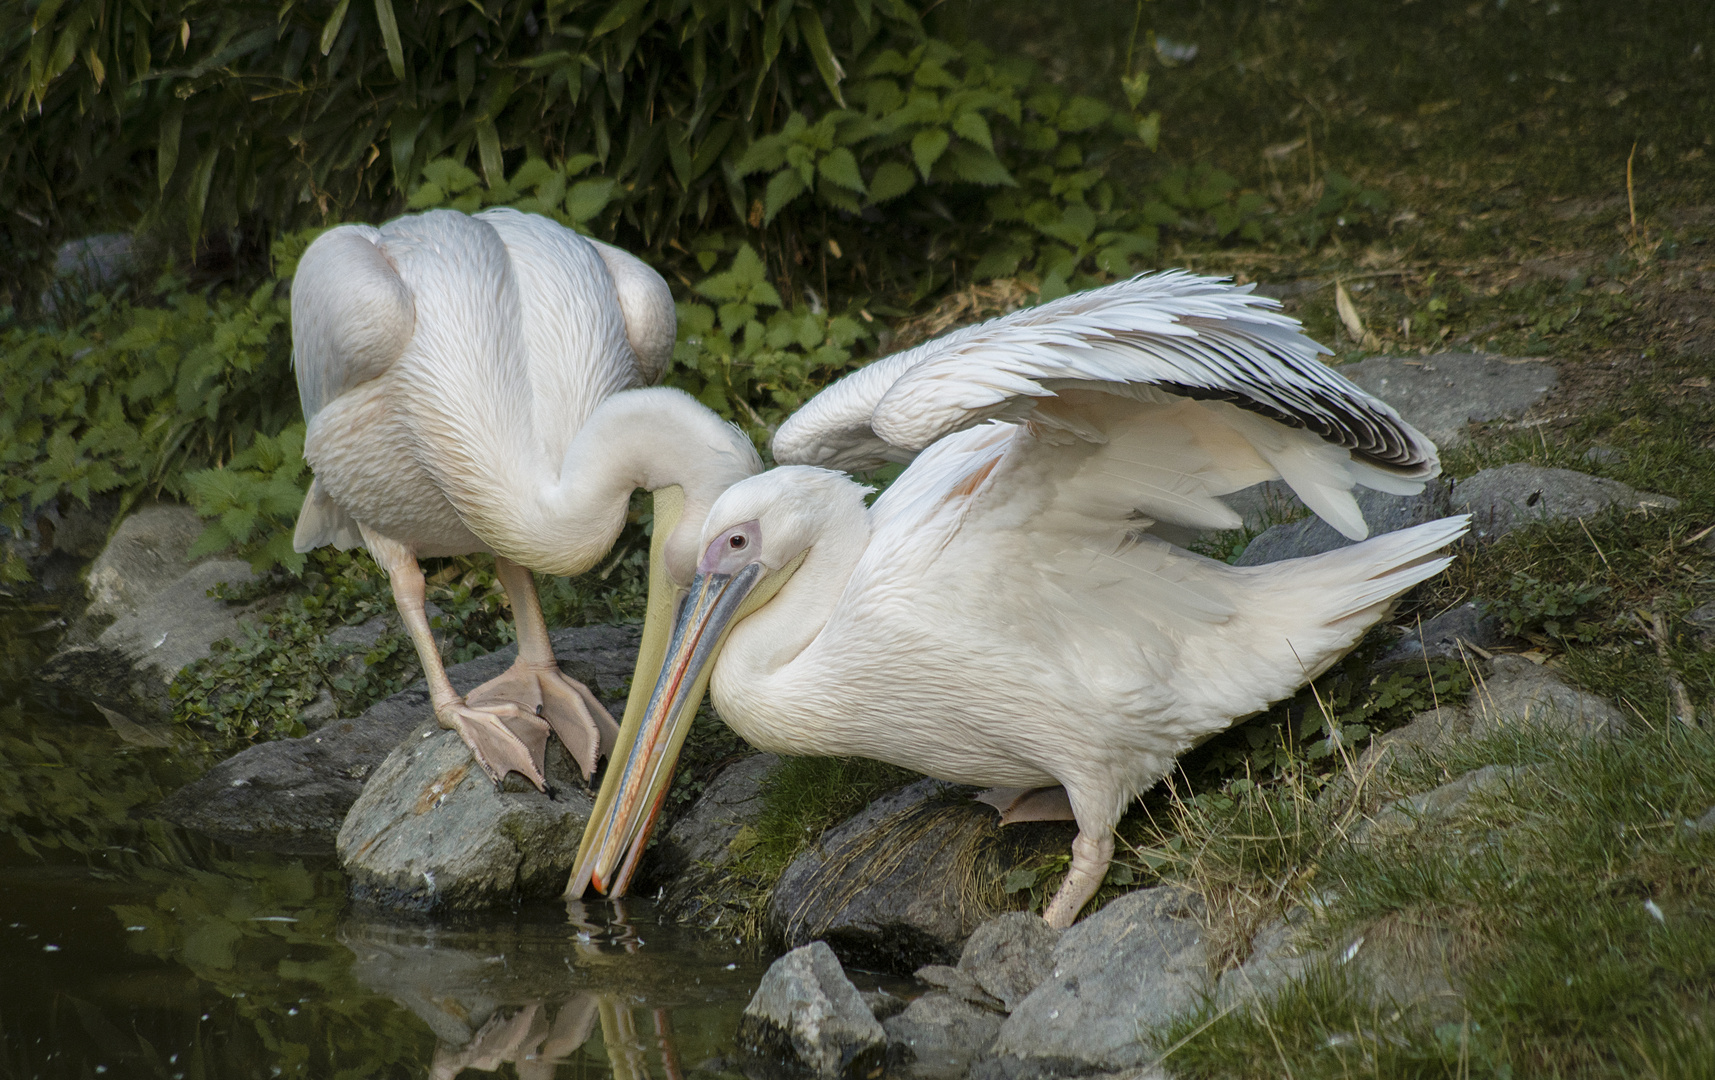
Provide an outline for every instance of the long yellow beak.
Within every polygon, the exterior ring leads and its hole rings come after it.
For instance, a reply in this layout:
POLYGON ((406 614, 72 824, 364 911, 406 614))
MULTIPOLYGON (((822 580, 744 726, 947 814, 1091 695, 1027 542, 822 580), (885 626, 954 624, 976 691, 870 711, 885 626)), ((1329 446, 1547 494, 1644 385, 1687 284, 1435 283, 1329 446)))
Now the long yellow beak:
POLYGON ((647 841, 672 777, 674 766, 713 672, 713 660, 746 600, 764 575, 762 566, 753 563, 733 574, 699 573, 682 603, 653 692, 633 732, 628 714, 589 824, 568 887, 568 896, 580 896, 589 883, 608 896, 622 896, 647 841))

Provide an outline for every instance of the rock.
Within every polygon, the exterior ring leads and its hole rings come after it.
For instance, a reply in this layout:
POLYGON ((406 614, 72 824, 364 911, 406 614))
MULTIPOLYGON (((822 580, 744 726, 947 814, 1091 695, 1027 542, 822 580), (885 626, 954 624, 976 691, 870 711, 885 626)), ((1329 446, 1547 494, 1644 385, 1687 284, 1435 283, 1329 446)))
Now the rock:
POLYGON ((771 965, 741 1018, 737 1040, 746 1052, 772 1064, 795 1065, 823 1078, 864 1078, 881 1075, 888 1037, 844 972, 837 958, 825 942, 817 942, 789 951, 771 965))
MULTIPOLYGON (((1437 478, 1427 482, 1422 492, 1412 496, 1398 496, 1368 489, 1359 489, 1355 492, 1359 507, 1374 536, 1445 517, 1450 513, 1450 490, 1445 481, 1437 478)), ((1272 526, 1252 540, 1235 565, 1250 566, 1319 554, 1356 543, 1318 517, 1313 516, 1296 522, 1272 526)))
POLYGON ((1502 620, 1486 613, 1475 603, 1467 603, 1426 620, 1410 629, 1376 662, 1382 666, 1403 663, 1421 663, 1427 659, 1476 659, 1469 647, 1474 645, 1481 649, 1488 649, 1500 641, 1503 633, 1502 620))
POLYGON ((954 1078, 964 1076, 973 1062, 990 1048, 1001 1027, 1002 1017, 996 1013, 971 1004, 950 993, 937 991, 926 994, 912 1002, 902 1013, 882 1023, 891 1049, 896 1059, 906 1063, 905 1074, 912 1077, 929 1078, 954 1078))
POLYGON ((1217 981, 1216 992, 1223 1005, 1240 998, 1268 996, 1287 983, 1302 978, 1315 964, 1326 961, 1328 955, 1320 949, 1302 947, 1299 938, 1301 926, 1308 920, 1309 912, 1301 907, 1294 907, 1282 917, 1262 927, 1252 938, 1249 954, 1243 963, 1222 973, 1217 981))
POLYGON ((125 233, 103 233, 65 242, 57 249, 54 267, 56 276, 74 278, 93 291, 105 290, 115 284, 135 266, 135 260, 132 237, 125 233))
POLYGON ((1220 497, 1222 501, 1241 517, 1245 528, 1255 531, 1260 531, 1278 523, 1290 522, 1306 515, 1309 511, 1288 485, 1283 480, 1271 480, 1220 497))
POLYGON ((1686 821, 1686 827, 1693 833, 1704 834, 1715 832, 1715 806, 1711 806, 1702 816, 1694 821, 1686 821))
POLYGON ((869 991, 861 991, 860 995, 877 1020, 885 1025, 885 1021, 903 1012, 907 1005, 906 1001, 884 990, 878 989, 869 991))
POLYGON ((1465 708, 1472 717, 1471 737, 1483 738, 1516 723, 1551 727, 1576 735, 1615 734, 1629 727, 1628 719, 1607 701, 1568 685, 1551 669, 1535 664, 1521 656, 1501 655, 1490 661, 1490 675, 1474 690, 1465 708))
POLYGON ((1715 603, 1707 603, 1686 613, 1684 618, 1687 623, 1700 630, 1715 630, 1715 603))
POLYGON ((1438 826, 1460 815, 1472 797, 1481 794, 1503 794, 1529 774, 1529 768, 1520 766, 1489 765, 1466 773, 1429 791, 1397 800, 1351 830, 1350 838, 1353 845, 1365 845, 1412 833, 1425 826, 1438 826))
POLYGON ((1414 358, 1373 357, 1338 369, 1342 375, 1394 407, 1402 417, 1443 448, 1460 445, 1470 440, 1469 424, 1518 418, 1541 401, 1558 384, 1558 370, 1549 363, 1525 361, 1478 353, 1443 353, 1414 358))
POLYGON ((40 675, 47 682, 73 686, 92 696, 128 699, 142 710, 164 714, 172 709, 167 690, 181 668, 210 654, 213 642, 240 636, 242 617, 250 610, 207 595, 216 585, 241 586, 255 580, 248 563, 235 560, 219 560, 198 564, 169 585, 146 598, 133 613, 120 616, 90 644, 67 646, 51 657, 40 675))
POLYGON ((1022 1001, 1003 1024, 990 1055, 972 1069, 974 1080, 1029 1080, 1131 1069, 1152 1061, 1154 1052, 1141 1035, 1192 1007, 1208 984, 1208 957, 1201 919, 1204 907, 1200 896, 1177 886, 1162 886, 1125 895, 1066 931, 1054 949, 1050 976, 1022 1001))
POLYGON ((1565 469, 1546 468, 1520 463, 1484 470, 1456 485, 1452 501, 1455 507, 1473 514, 1473 537, 1482 542, 1492 541, 1527 524, 1576 518, 1587 519, 1615 506, 1649 513, 1678 507, 1677 498, 1637 491, 1622 483, 1565 469))
MULTIPOLYGON (((337 833, 371 772, 431 715, 426 685, 420 681, 372 706, 356 719, 336 721, 304 738, 279 740, 252 746, 221 763, 159 804, 153 814, 191 829, 243 845, 307 853, 333 851, 337 833)), ((618 693, 632 673, 640 633, 636 626, 596 626, 552 631, 550 638, 563 671, 595 688, 612 711, 622 706, 618 693)), ((447 669, 453 684, 462 694, 503 672, 516 657, 515 645, 447 669)))
POLYGON ((1029 912, 1010 912, 980 925, 967 940, 957 968, 970 976, 981 989, 994 998, 1009 1012, 1051 973, 1053 951, 1062 933, 1051 927, 1041 917, 1029 912))
POLYGON ((1471 727, 1471 717, 1464 709, 1449 705, 1417 713, 1406 725, 1377 736, 1357 758, 1353 772, 1337 774, 1316 798, 1325 807, 1349 798, 1358 790, 1351 779, 1354 775, 1362 780, 1361 794, 1364 807, 1371 809, 1402 794, 1390 778, 1392 768, 1398 762, 1423 755, 1443 746, 1445 741, 1467 736, 1471 727))
POLYGON ((100 632, 122 616, 136 614, 144 603, 183 577, 194 564, 186 555, 205 525, 190 507, 168 503, 154 503, 137 508, 120 525, 86 571, 85 584, 89 605, 67 636, 72 645, 93 642, 100 632))
POLYGON ((1330 949, 1302 948, 1297 928, 1308 916, 1303 908, 1295 908, 1284 917, 1267 925, 1252 938, 1251 953, 1243 965, 1222 973, 1216 988, 1217 1001, 1229 1006, 1251 997, 1270 997, 1291 982, 1301 981, 1319 967, 1349 968, 1364 1013, 1386 1017, 1397 1010, 1410 1018, 1407 1022, 1428 1027, 1459 1018, 1465 1013, 1455 987, 1454 938, 1450 931, 1393 917, 1376 920, 1354 933, 1348 933, 1330 949))
POLYGON ((788 948, 823 939, 846 961, 868 969, 906 974, 927 963, 952 964, 969 934, 1005 905, 998 884, 1008 870, 1042 854, 1066 852, 1077 827, 1071 822, 1022 823, 1000 828, 993 810, 966 797, 967 790, 925 779, 882 797, 857 816, 831 829, 789 865, 770 896, 765 919, 769 934, 788 948))
POLYGON ((116 494, 92 497, 87 505, 68 496, 38 508, 25 517, 18 531, 0 523, 0 565, 22 566, 32 580, 0 589, 0 596, 26 595, 51 596, 67 615, 77 613, 84 591, 81 573, 86 562, 100 554, 119 503, 116 494))
POLYGON ((495 787, 456 732, 440 728, 431 718, 391 753, 366 781, 337 835, 336 848, 355 900, 377 906, 419 912, 478 909, 528 898, 548 898, 561 894, 594 803, 562 746, 552 742, 547 756, 549 791, 545 795, 526 784, 495 787))
POLYGON ((955 967, 944 965, 927 965, 914 973, 919 981, 943 991, 971 1005, 994 1012, 1005 1012, 1003 1002, 983 989, 970 974, 955 967))
POLYGON ((723 768, 694 803, 650 849, 647 881, 664 885, 663 907, 678 918, 694 917, 711 904, 722 901, 722 886, 728 883, 728 866, 746 850, 746 839, 754 834, 754 825, 763 808, 763 788, 779 761, 776 755, 764 754, 746 757, 723 768))

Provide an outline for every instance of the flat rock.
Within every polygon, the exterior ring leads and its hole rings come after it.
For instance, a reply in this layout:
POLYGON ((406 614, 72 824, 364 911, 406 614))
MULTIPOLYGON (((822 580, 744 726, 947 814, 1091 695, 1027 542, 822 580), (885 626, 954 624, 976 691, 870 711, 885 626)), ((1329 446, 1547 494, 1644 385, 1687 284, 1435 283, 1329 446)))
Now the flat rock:
POLYGON ((1207 951, 1202 924, 1203 903, 1197 894, 1174 885, 1130 893, 1068 929, 1055 947, 1049 977, 1022 1001, 1002 1025, 991 1054, 976 1064, 971 1074, 975 1080, 1020 1080, 1121 1071, 1147 1065, 1155 1054, 1141 1035, 1192 1007, 1209 984, 1207 951))
POLYGON ((1441 353, 1414 358, 1374 357, 1338 368, 1339 373, 1394 407, 1402 417, 1443 448, 1461 445, 1470 439, 1470 424, 1516 419, 1545 398, 1558 384, 1558 370, 1550 363, 1505 358, 1483 353, 1441 353))
MULTIPOLYGON (((1450 513, 1450 488, 1444 480, 1436 478, 1427 482, 1422 493, 1410 496, 1399 496, 1361 488, 1354 493, 1372 537, 1445 517, 1450 513)), ((1318 517, 1312 516, 1298 521, 1272 526, 1254 538, 1236 562, 1240 566, 1251 566, 1320 554, 1356 543, 1318 517)))
POLYGON ((765 922, 771 936, 788 948, 823 939, 846 961, 873 970, 907 974, 926 964, 952 964, 969 934, 1005 905, 998 884, 1008 870, 1042 854, 1067 852, 1076 827, 1070 822, 1022 823, 1000 828, 994 810, 969 799, 965 789, 926 779, 881 797, 857 816, 829 830, 789 865, 770 896, 765 922))
POLYGON ((818 941, 789 951, 772 964, 742 1016, 737 1039, 745 1052, 769 1065, 794 1067, 823 1078, 866 1078, 880 1075, 885 1059, 887 1035, 841 967, 840 962, 826 943, 818 941))
MULTIPOLYGON (((153 810, 155 816, 238 844, 307 853, 332 851, 341 825, 371 773, 432 715, 425 682, 420 681, 374 705, 355 719, 337 720, 304 738, 279 740, 254 745, 215 766, 206 775, 174 793, 153 810)), ((621 706, 620 691, 632 673, 640 632, 636 626, 595 626, 552 631, 550 637, 562 670, 596 689, 612 711, 621 706)), ((515 645, 447 669, 453 684, 462 694, 505 671, 517 654, 515 645)))
POLYGON ((1614 507, 1645 512, 1658 512, 1678 507, 1677 498, 1638 491, 1622 483, 1573 471, 1516 463, 1482 471, 1456 485, 1452 501, 1456 508, 1473 514, 1473 537, 1482 542, 1492 541, 1528 524, 1572 519, 1587 519, 1614 507))
POLYGON ((1497 617, 1485 613, 1477 603, 1466 603, 1413 626, 1376 662, 1380 665, 1419 663, 1433 659, 1475 659, 1470 646, 1487 649, 1499 642, 1503 635, 1502 621, 1497 617))
POLYGON ((728 880, 728 868, 746 849, 745 839, 754 834, 754 824, 762 812, 764 787, 780 761, 776 755, 759 753, 729 764, 714 777, 700 797, 650 849, 647 880, 664 886, 663 908, 678 918, 696 918, 708 905, 721 903, 723 886, 728 880))
POLYGON ((1474 690, 1465 707, 1472 717, 1471 736, 1480 739, 1512 725, 1524 724, 1550 727, 1576 735, 1615 734, 1629 727, 1628 719, 1613 705, 1566 683, 1553 669, 1533 663, 1522 656, 1500 655, 1490 660, 1488 677, 1474 690))
POLYGON ((1002 1023, 1001 1015, 971 1004, 950 993, 936 990, 917 998, 901 1013, 883 1023, 892 1057, 904 1063, 904 1072, 907 1076, 938 1080, 963 1077, 974 1061, 985 1053, 994 1042, 1002 1023))
POLYGON ((1054 950, 1062 933, 1031 912, 1010 912, 984 923, 975 930, 966 942, 957 969, 968 974, 983 991, 999 1001, 1009 1013, 1052 972, 1054 950))
POLYGON ((112 622, 92 643, 69 645, 51 657, 40 675, 47 682, 74 686, 93 697, 124 699, 148 712, 165 713, 172 707, 166 690, 183 667, 210 654, 213 642, 240 636, 247 609, 207 595, 216 585, 239 586, 255 580, 249 564, 238 560, 217 560, 198 564, 112 622))
POLYGON ((551 742, 547 759, 548 794, 512 780, 498 788, 477 765, 459 735, 429 719, 392 751, 365 783, 337 835, 336 848, 354 900, 377 906, 419 912, 479 909, 529 898, 549 898, 562 892, 594 803, 563 748, 551 742))

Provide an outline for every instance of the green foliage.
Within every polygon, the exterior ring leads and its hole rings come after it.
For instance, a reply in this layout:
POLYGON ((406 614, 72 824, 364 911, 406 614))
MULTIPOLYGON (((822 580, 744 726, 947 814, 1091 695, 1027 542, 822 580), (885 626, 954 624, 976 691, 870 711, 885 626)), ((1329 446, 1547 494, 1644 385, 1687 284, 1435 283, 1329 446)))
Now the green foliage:
POLYGON ((725 271, 708 276, 695 286, 695 293, 717 303, 717 307, 692 301, 678 304, 680 335, 674 353, 675 370, 669 381, 691 393, 715 411, 743 422, 764 443, 771 428, 828 382, 861 363, 854 348, 872 337, 860 316, 827 314, 802 305, 784 309, 778 291, 766 279, 763 263, 749 245, 742 245, 725 271))
POLYGON ((1326 769, 1340 762, 1341 752, 1350 755, 1375 735, 1400 724, 1422 710, 1462 701, 1473 687, 1466 665, 1451 659, 1430 660, 1426 665, 1406 664, 1376 672, 1372 668, 1374 650, 1360 648, 1288 700, 1210 740, 1204 751, 1203 772, 1224 776, 1277 777, 1308 761, 1326 769))
POLYGON ((1361 238, 1375 231, 1384 223, 1390 200, 1384 192, 1366 187, 1331 168, 1325 173, 1321 196, 1307 209, 1283 222, 1285 232, 1313 250, 1337 230, 1346 230, 1342 235, 1361 238))
POLYGON ((185 474, 184 490, 192 507, 210 522, 188 553, 191 559, 236 547, 249 556, 258 572, 278 564, 297 574, 304 566, 306 556, 292 551, 292 528, 308 487, 307 464, 303 457, 304 425, 299 422, 273 437, 258 432, 249 448, 235 455, 222 467, 185 474))
POLYGON ((286 307, 268 283, 251 293, 208 296, 183 291, 164 280, 156 307, 97 295, 69 331, 13 324, 0 329, 0 523, 19 530, 28 510, 65 496, 83 501, 103 492, 120 491, 129 499, 144 492, 181 492, 187 470, 216 463, 249 444, 257 433, 277 432, 298 411, 286 362, 286 307))
POLYGON ((1508 633, 1522 637, 1541 635, 1564 642, 1593 641, 1601 631, 1601 626, 1583 617, 1596 602, 1609 591, 1607 586, 1575 581, 1545 582, 1527 574, 1514 574, 1507 593, 1495 603, 1494 610, 1505 622, 1508 633))

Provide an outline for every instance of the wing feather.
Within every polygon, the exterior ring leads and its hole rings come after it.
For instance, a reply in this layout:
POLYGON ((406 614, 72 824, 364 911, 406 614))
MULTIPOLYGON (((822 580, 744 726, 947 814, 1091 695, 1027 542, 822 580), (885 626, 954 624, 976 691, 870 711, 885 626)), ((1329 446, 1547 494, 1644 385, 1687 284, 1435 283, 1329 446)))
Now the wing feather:
POLYGON ((331 230, 314 240, 299 262, 292 289, 293 364, 306 423, 337 396, 385 372, 408 346, 415 328, 415 307, 411 292, 381 248, 382 232, 370 226, 346 225, 331 230))

